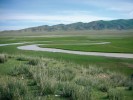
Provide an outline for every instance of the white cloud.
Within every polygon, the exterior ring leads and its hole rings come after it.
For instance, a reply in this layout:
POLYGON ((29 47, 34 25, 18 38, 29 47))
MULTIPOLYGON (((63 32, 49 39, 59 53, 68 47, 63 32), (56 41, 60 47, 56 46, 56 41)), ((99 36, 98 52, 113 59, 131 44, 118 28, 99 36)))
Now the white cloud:
POLYGON ((129 0, 109 0, 111 1, 105 0, 83 0, 83 2, 89 5, 92 5, 96 7, 102 8, 110 12, 111 11, 117 12, 118 13, 122 15, 126 15, 124 16, 131 18, 131 14, 130 14, 133 10, 133 2, 129 0))
POLYGON ((0 26, 0 31, 9 30, 17 30, 27 28, 30 26, 10 26, 6 25, 8 26, 0 26))
POLYGON ((133 11, 133 3, 122 2, 118 4, 113 5, 115 6, 108 8, 111 10, 122 12, 128 12, 133 11), (119 5, 119 6, 118 7, 118 5, 119 5))
POLYGON ((118 11, 129 11, 133 10, 133 2, 129 2, 128 0, 113 0, 109 1, 105 0, 90 0, 85 2, 88 2, 88 4, 93 5, 99 7, 106 7, 104 8, 118 11))
POLYGON ((61 24, 66 24, 78 22, 89 22, 97 20, 111 20, 111 18, 104 17, 98 16, 94 16, 89 13, 91 12, 83 11, 63 11, 65 12, 60 12, 55 15, 35 15, 31 14, 33 15, 27 14, 12 14, 4 15, 0 16, 0 22, 9 23, 11 24, 6 26, 0 26, 0 30, 6 30, 17 29, 21 29, 29 27, 37 26, 42 25, 53 25, 63 23, 61 24), (18 24, 15 24, 16 23, 18 24), (25 26, 26 25, 28 26, 25 26))
POLYGON ((79 12, 81 13, 71 13, 68 15, 64 14, 66 15, 60 15, 62 14, 58 15, 34 15, 24 14, 20 14, 8 15, 8 16, 6 15, 0 16, 0 20, 3 21, 15 20, 18 21, 27 21, 40 22, 38 21, 43 22, 41 21, 45 22, 49 22, 47 21, 52 22, 52 20, 54 24, 55 22, 62 23, 66 23, 81 22, 88 22, 98 20, 110 20, 112 19, 107 17, 95 16, 91 15, 81 12, 83 13, 79 12))
POLYGON ((133 12, 132 10, 129 14, 130 17, 133 18, 133 12))

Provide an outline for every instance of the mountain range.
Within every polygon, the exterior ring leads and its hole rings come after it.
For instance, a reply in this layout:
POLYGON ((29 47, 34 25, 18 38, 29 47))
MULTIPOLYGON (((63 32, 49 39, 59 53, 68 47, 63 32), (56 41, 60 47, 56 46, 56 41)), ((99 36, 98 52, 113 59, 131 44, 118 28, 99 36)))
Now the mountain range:
POLYGON ((97 21, 93 21, 88 23, 79 22, 70 24, 59 24, 51 26, 46 25, 35 27, 28 28, 15 31, 4 31, 7 32, 42 32, 47 31, 45 32, 49 31, 47 32, 58 31, 66 31, 81 30, 107 30, 105 29, 110 30, 124 30, 133 29, 133 19, 120 19, 116 20, 106 21, 101 20, 97 21))

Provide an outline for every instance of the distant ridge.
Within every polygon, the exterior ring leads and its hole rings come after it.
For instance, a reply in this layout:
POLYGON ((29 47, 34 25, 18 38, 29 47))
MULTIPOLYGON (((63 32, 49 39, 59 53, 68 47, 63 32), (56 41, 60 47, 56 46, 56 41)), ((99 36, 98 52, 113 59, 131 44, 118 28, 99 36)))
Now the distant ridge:
MULTIPOLYGON (((73 31, 73 30, 106 30, 107 29, 107 30, 128 30, 128 29, 133 29, 133 19, 118 19, 119 20, 103 21, 103 20, 99 20, 99 21, 93 21, 88 23, 78 22, 77 23, 72 23, 72 24, 57 24, 58 25, 48 26, 48 25, 38 26, 38 27, 25 28, 27 29, 17 30, 17 31, 13 31, 13 32, 44 32, 45 30, 46 32, 52 32, 52 31, 73 31)), ((5 32, 9 32, 9 31, 5 31, 5 32)), ((10 32, 12 32, 11 30, 10 32)))

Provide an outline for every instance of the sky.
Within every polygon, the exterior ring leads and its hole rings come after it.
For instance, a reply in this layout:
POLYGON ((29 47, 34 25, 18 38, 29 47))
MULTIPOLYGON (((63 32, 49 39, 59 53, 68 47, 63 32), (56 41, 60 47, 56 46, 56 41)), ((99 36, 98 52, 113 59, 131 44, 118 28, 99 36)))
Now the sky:
POLYGON ((31 27, 45 25, 65 24, 73 23, 78 22, 89 22, 99 20, 106 20, 125 19, 132 19, 133 17, 133 0, 0 0, 0 31, 7 30, 16 30, 31 27))

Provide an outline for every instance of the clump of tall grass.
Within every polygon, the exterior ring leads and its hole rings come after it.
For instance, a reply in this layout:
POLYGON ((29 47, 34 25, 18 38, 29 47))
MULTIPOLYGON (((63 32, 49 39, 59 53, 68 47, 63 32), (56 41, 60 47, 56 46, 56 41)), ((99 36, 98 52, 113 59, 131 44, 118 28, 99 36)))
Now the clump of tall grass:
POLYGON ((69 68, 64 68, 60 71, 59 72, 57 78, 58 80, 63 81, 70 81, 74 78, 76 74, 73 72, 75 71, 69 68))
POLYGON ((41 95, 45 95, 54 94, 56 90, 56 81, 54 80, 44 80, 46 81, 41 81, 40 85, 41 91, 41 95))
POLYGON ((89 87, 78 87, 78 89, 75 89, 73 95, 72 96, 72 100, 92 100, 92 96, 91 93, 92 95, 91 88, 89 87))
POLYGON ((93 82, 92 84, 92 81, 85 77, 80 77, 76 79, 75 82, 76 84, 84 86, 92 86, 93 82))
POLYGON ((68 98, 72 100, 91 100, 91 89, 87 87, 78 86, 78 85, 72 82, 62 82, 64 83, 59 83, 58 85, 57 92, 58 90, 57 94, 63 97, 68 98))
POLYGON ((57 65, 53 66, 55 65, 51 66, 51 64, 49 65, 48 63, 47 65, 43 64, 39 64, 39 66, 38 64, 36 68, 36 66, 34 67, 30 67, 31 72, 35 75, 35 74, 39 73, 44 75, 48 77, 46 78, 53 78, 53 77, 58 81, 70 81, 74 79, 72 78, 74 78, 76 74, 73 68, 69 68, 61 66, 55 66, 57 65))
POLYGON ((133 73, 131 76, 127 81, 128 90, 133 90, 133 73))
POLYGON ((111 87, 112 89, 112 86, 109 81, 110 80, 101 80, 101 82, 99 82, 99 84, 97 86, 99 90, 103 92, 107 92, 111 87))
POLYGON ((128 90, 133 90, 133 82, 131 82, 128 87, 128 90))
POLYGON ((6 54, 0 54, 0 63, 3 63, 7 61, 8 59, 8 55, 6 54))
MULTIPOLYGON (((19 81, 12 79, 14 80, 12 80, 8 78, 8 81, 4 83, 0 83, 0 100, 22 100, 25 96, 27 92, 27 89, 25 84, 22 84, 24 83, 19 81)), ((6 80, 5 78, 4 81, 6 80)))
POLYGON ((96 75, 101 73, 105 73, 102 68, 97 68, 94 66, 89 66, 89 67, 86 73, 89 75, 96 75))
POLYGON ((119 73, 113 73, 110 75, 110 79, 111 83, 114 87, 125 86, 125 85, 127 82, 127 78, 123 75, 119 73))
POLYGON ((125 98, 123 97, 124 95, 122 91, 123 90, 113 89, 109 89, 109 91, 107 92, 109 100, 123 100, 125 98))
MULTIPOLYGON (((83 87, 78 85, 73 82, 73 78, 75 78, 76 74, 74 69, 69 67, 65 67, 60 65, 58 66, 56 65, 54 66, 47 64, 47 66, 44 65, 42 68, 42 65, 40 64, 36 66, 31 66, 30 69, 33 75, 34 79, 37 83, 37 86, 41 87, 40 88, 40 94, 43 95, 48 95, 52 94, 59 95, 66 98, 67 96, 67 98, 71 98, 73 100, 82 100, 86 97, 86 98, 90 98, 88 97, 91 92, 87 91, 89 90, 83 90, 86 89, 86 88, 80 90, 80 87, 83 87), (86 95, 84 98, 83 94, 84 96, 86 92, 86 95), (82 90, 82 92, 80 91, 82 90), (82 95, 79 95, 80 94, 82 95)), ((84 100, 88 100, 90 99, 86 99, 84 100)))
POLYGON ((34 80, 29 80, 27 83, 28 86, 33 86, 37 85, 37 82, 34 80))
POLYGON ((39 59, 35 58, 31 59, 30 59, 28 63, 29 64, 34 66, 39 64, 39 59))
POLYGON ((88 77, 80 77, 75 80, 75 83, 82 86, 86 87, 90 86, 89 87, 97 88, 95 89, 99 90, 103 92, 107 92, 110 87, 111 87, 110 82, 108 79, 101 79, 94 76, 90 76, 88 77))
POLYGON ((30 59, 34 59, 33 58, 25 55, 19 54, 21 55, 11 55, 12 57, 19 61, 29 61, 30 59))
POLYGON ((32 76, 32 74, 29 70, 28 66, 26 65, 22 65, 18 66, 15 66, 15 68, 9 72, 9 75, 16 76, 20 76, 21 75, 31 78, 32 76))
POLYGON ((128 90, 133 90, 133 80, 128 80, 127 83, 128 90))
POLYGON ((66 82, 66 83, 59 84, 61 85, 60 90, 59 88, 61 95, 60 93, 61 96, 69 98, 72 97, 74 90, 77 88, 75 84, 70 83, 66 82))
POLYGON ((16 59, 16 60, 21 61, 27 61, 29 59, 27 57, 23 56, 18 56, 16 59))

